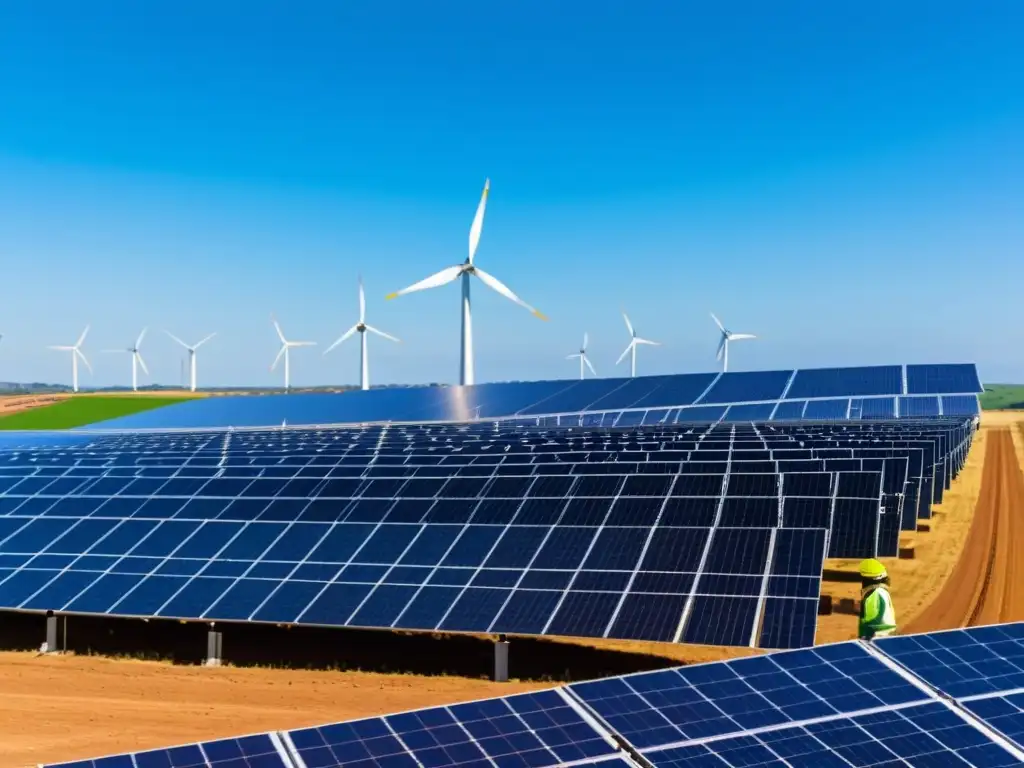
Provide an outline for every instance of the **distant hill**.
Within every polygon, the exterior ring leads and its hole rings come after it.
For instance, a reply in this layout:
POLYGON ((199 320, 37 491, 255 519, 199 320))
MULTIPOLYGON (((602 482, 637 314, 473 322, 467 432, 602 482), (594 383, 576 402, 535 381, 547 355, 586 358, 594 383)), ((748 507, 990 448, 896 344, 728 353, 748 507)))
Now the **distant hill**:
POLYGON ((1024 409, 1024 385, 1006 384, 985 384, 984 393, 979 396, 981 407, 985 410, 1020 409, 1024 409))

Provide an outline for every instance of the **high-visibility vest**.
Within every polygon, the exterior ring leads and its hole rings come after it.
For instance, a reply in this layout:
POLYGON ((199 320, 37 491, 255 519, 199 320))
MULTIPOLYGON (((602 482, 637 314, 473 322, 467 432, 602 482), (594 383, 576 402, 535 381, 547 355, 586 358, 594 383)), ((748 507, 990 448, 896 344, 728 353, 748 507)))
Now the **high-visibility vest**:
POLYGON ((888 636, 896 629, 896 619, 892 599, 887 588, 884 584, 869 586, 862 593, 859 627, 859 637, 865 639, 888 636))

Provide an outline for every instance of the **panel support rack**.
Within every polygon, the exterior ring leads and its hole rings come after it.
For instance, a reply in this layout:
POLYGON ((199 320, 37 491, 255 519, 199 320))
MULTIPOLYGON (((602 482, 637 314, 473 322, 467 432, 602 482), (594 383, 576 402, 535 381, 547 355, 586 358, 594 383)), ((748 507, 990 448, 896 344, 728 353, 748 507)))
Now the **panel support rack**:
POLYGON ((216 629, 215 623, 210 622, 207 638, 207 652, 204 664, 206 666, 214 667, 221 666, 222 662, 222 653, 223 641, 222 632, 216 629))
POLYGON ((45 628, 45 639, 40 649, 40 653, 57 653, 59 649, 57 640, 58 636, 58 631, 57 616, 51 612, 48 612, 45 619, 46 623, 45 628))
POLYGON ((500 635, 494 646, 494 672, 493 677, 495 682, 508 682, 509 677, 508 672, 509 648, 509 643, 505 635, 500 635))

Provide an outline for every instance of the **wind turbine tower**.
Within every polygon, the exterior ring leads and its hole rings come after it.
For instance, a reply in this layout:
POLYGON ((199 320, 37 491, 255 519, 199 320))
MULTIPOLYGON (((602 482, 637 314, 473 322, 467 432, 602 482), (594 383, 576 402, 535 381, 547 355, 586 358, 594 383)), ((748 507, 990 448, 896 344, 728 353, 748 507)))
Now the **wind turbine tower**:
POLYGON ((660 342, 645 339, 638 336, 624 310, 623 317, 628 331, 630 335, 630 341, 627 347, 616 362, 617 366, 629 353, 631 357, 631 377, 636 377, 636 353, 638 345, 648 345, 659 346, 660 342))
POLYGON ((79 391, 78 382, 78 362, 79 358, 83 361, 91 373, 92 369, 90 364, 81 349, 89 330, 89 325, 87 325, 74 345, 50 346, 49 348, 54 350, 71 352, 72 366, 72 379, 73 391, 77 393, 79 391))
POLYGON ((365 321, 366 311, 364 288, 361 276, 359 282, 359 321, 328 347, 323 354, 325 355, 344 342, 355 333, 360 333, 360 385, 362 390, 369 390, 367 338, 367 332, 371 332, 396 343, 400 343, 399 339, 387 333, 368 325, 365 321))
POLYGON ((197 349, 214 337, 216 332, 210 334, 194 345, 189 345, 168 331, 164 331, 167 335, 187 350, 189 354, 190 384, 190 390, 195 392, 197 387, 196 362, 196 353, 197 349))
POLYGON ((317 342, 309 341, 290 341, 286 339, 276 319, 272 314, 271 319, 281 343, 281 347, 270 368, 271 371, 275 370, 283 355, 284 361, 284 388, 286 392, 290 389, 290 350, 294 347, 299 347, 314 346, 317 342))
POLYGON ((758 338, 755 335, 746 333, 734 333, 726 329, 715 315, 711 313, 712 318, 718 327, 721 333, 720 340, 717 351, 716 360, 721 360, 723 363, 723 372, 727 372, 728 368, 728 359, 729 343, 733 341, 758 338))
POLYGON ((390 294, 385 298, 392 299, 401 295, 445 285, 461 277, 461 295, 462 319, 460 371, 460 385, 474 385, 474 375, 470 283, 470 278, 474 276, 478 278, 488 287, 517 304, 525 308, 542 320, 548 320, 543 314, 522 300, 505 285, 496 278, 475 265, 474 258, 479 243, 489 191, 489 180, 487 180, 469 233, 469 247, 467 260, 461 264, 448 267, 402 290, 390 294))
POLYGON ((146 375, 150 375, 148 369, 144 361, 141 356, 140 349, 141 344, 147 332, 145 327, 138 337, 134 346, 124 349, 114 349, 102 350, 106 353, 114 353, 127 352, 132 355, 132 391, 137 392, 138 388, 137 383, 137 370, 140 365, 146 375))

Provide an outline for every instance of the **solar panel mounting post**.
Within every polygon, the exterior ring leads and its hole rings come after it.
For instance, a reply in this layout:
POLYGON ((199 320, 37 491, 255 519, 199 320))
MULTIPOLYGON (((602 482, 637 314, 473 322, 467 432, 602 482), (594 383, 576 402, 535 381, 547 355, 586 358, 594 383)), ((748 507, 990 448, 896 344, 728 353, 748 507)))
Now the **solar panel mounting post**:
POLYGON ((204 666, 220 666, 222 662, 222 647, 223 643, 222 632, 216 629, 215 622, 210 622, 207 639, 207 652, 204 666))
POLYGON ((494 682, 508 682, 508 673, 509 643, 505 634, 500 634, 494 646, 494 682))
POLYGON ((52 612, 47 612, 46 617, 46 623, 45 640, 41 649, 41 653, 58 653, 58 648, 57 639, 58 635, 57 622, 57 616, 52 612))

